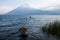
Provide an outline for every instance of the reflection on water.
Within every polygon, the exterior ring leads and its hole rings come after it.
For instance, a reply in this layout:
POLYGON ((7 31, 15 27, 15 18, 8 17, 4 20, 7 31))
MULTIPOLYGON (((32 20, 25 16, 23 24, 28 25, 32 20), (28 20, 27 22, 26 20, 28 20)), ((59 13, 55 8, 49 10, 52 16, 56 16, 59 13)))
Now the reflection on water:
POLYGON ((29 16, 23 16, 25 17, 17 16, 0 16, 0 40, 60 40, 60 38, 59 38, 55 36, 49 35, 46 33, 42 32, 41 28, 42 28, 43 25, 49 22, 51 22, 55 20, 60 20, 59 16, 60 18, 60 16, 56 15, 38 15, 40 16, 36 15, 31 15, 29 16), (20 35, 20 32, 18 31, 21 26, 25 26, 27 29, 29 33, 29 34, 28 38, 22 38, 18 35, 20 35), (32 16, 31 17, 31 18, 28 17, 32 16))

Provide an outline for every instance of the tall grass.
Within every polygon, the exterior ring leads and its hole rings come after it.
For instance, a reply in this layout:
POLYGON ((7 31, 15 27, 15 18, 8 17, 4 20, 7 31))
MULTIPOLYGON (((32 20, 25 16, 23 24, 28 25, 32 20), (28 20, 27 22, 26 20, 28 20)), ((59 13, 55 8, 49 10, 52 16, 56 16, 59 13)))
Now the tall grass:
POLYGON ((54 21, 54 22, 47 24, 42 27, 42 31, 46 32, 50 34, 60 36, 60 22, 58 21, 54 21))

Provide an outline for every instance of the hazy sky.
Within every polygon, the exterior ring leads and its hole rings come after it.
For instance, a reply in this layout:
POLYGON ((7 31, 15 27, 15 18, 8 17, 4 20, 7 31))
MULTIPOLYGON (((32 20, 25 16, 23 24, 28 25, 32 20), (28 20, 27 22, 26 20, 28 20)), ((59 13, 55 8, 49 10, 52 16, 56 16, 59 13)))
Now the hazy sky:
POLYGON ((0 14, 4 14, 4 13, 12 10, 22 5, 25 6, 26 6, 38 9, 45 10, 49 10, 60 9, 60 0, 0 0, 0 14))

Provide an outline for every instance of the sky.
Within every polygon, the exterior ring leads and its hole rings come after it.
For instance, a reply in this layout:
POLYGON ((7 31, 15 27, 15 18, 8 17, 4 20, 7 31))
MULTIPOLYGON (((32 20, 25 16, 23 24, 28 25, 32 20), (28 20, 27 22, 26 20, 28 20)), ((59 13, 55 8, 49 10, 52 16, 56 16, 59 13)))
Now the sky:
POLYGON ((22 5, 25 6, 37 9, 46 10, 56 10, 60 9, 60 0, 0 0, 0 14, 5 14, 5 13, 15 9, 16 8, 22 5))

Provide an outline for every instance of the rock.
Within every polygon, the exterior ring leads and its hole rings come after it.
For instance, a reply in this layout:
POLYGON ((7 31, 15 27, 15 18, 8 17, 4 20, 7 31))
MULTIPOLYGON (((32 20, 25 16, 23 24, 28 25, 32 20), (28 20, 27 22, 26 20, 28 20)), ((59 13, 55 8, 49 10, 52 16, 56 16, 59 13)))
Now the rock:
POLYGON ((21 37, 24 38, 28 37, 28 35, 27 28, 23 27, 22 26, 19 30, 20 34, 21 32, 21 37))

